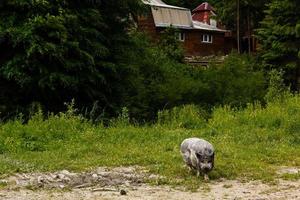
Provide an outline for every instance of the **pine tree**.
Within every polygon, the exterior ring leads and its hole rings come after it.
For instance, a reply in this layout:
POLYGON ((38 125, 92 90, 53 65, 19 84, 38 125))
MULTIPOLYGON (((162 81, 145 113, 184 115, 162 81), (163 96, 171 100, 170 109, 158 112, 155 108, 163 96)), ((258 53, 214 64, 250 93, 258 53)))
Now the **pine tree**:
POLYGON ((32 1, 28 0, 1 0, 0 5, 0 85, 1 91, 0 96, 1 106, 11 102, 13 106, 29 104, 34 101, 40 102, 44 105, 55 108, 74 98, 78 101, 91 104, 96 100, 107 106, 115 99, 120 99, 118 91, 118 82, 120 70, 116 57, 121 57, 123 47, 129 45, 127 28, 131 22, 130 15, 137 11, 141 2, 137 0, 108 1, 94 0, 63 0, 32 1))
POLYGON ((263 54, 262 56, 265 62, 265 66, 268 69, 273 68, 285 71, 285 78, 288 84, 292 85, 292 89, 300 89, 299 83, 300 69, 300 36, 299 32, 300 22, 300 0, 273 0, 268 6, 265 19, 262 22, 262 28, 258 30, 258 35, 262 46, 263 54))

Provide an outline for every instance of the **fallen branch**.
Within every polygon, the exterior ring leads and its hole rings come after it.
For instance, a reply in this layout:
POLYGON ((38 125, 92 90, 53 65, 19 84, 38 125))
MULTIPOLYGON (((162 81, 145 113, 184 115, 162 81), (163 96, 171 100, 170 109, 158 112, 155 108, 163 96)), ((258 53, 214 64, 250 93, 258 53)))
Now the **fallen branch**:
POLYGON ((119 192, 119 190, 117 189, 101 188, 95 188, 91 190, 93 191, 92 192, 104 191, 105 192, 119 192))

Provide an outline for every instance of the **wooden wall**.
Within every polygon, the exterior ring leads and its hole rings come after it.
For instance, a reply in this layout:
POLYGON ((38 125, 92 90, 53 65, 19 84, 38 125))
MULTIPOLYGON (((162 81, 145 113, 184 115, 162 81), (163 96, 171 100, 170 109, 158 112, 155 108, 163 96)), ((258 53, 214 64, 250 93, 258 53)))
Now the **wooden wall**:
MULTIPOLYGON (((219 55, 223 55, 229 53, 231 48, 231 42, 225 41, 225 33, 221 32, 217 32, 200 30, 194 30, 184 29, 180 31, 185 32, 185 41, 182 43, 185 50, 185 56, 198 56, 219 55), (202 43, 202 34, 209 34, 213 36, 213 43, 202 43)), ((144 32, 156 41, 159 41, 160 33, 164 30, 161 28, 156 28, 151 12, 149 14, 144 16, 140 16, 138 20, 138 29, 144 32)))
POLYGON ((152 38, 154 39, 158 39, 159 37, 159 32, 155 25, 155 23, 151 13, 148 13, 143 16, 139 16, 138 19, 138 30, 143 32, 148 35, 152 38))
POLYGON ((212 32, 200 30, 184 30, 185 36, 185 41, 183 42, 183 46, 185 50, 185 55, 188 56, 199 56, 218 55, 224 55, 224 51, 225 41, 224 33, 216 32, 212 32), (212 43, 203 43, 202 40, 202 35, 204 34, 213 35, 213 39, 212 43))

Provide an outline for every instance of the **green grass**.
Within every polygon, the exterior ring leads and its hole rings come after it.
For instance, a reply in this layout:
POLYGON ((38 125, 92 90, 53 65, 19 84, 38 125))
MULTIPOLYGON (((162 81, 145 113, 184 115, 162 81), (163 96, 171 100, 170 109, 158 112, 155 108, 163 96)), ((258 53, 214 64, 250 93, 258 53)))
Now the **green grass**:
MULTIPOLYGON (((119 121, 115 121, 113 126, 107 127, 100 125, 93 125, 86 120, 73 114, 73 110, 57 115, 51 115, 44 119, 42 113, 38 112, 28 123, 24 124, 19 120, 8 122, 0 125, 0 176, 18 172, 47 171, 53 171, 65 169, 76 171, 88 170, 100 166, 106 166, 110 167, 139 165, 148 168, 150 172, 166 177, 158 180, 154 184, 185 184, 191 187, 200 181, 196 176, 190 173, 183 166, 183 162, 179 150, 180 143, 187 137, 200 137, 208 140, 215 146, 216 152, 215 168, 209 177, 215 180, 222 178, 231 179, 258 179, 266 181, 277 179, 276 170, 281 166, 300 167, 300 126, 298 125, 300 117, 300 96, 289 97, 283 102, 277 102, 271 103, 265 108, 259 105, 250 105, 246 108, 241 110, 235 110, 228 107, 216 108, 208 122, 204 119, 200 109, 194 106, 185 106, 172 111, 161 112, 158 124, 153 125, 137 126, 129 125, 127 120, 120 118, 119 121)), ((299 179, 299 175, 285 178, 299 179)))

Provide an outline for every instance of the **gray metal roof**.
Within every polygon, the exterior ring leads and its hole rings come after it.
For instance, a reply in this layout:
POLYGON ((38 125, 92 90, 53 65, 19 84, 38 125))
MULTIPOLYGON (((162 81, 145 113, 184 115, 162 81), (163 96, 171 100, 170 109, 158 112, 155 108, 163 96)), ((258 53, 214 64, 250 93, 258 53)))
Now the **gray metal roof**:
POLYGON ((185 10, 170 8, 164 7, 152 6, 151 9, 155 24, 158 27, 166 27, 171 26, 179 28, 192 28, 193 26, 193 24, 191 14, 189 10, 185 10))
POLYGON ((180 7, 169 5, 160 0, 142 0, 144 3, 152 6, 156 6, 160 7, 171 8, 183 10, 189 10, 189 9, 181 7, 180 7))
POLYGON ((193 25, 194 29, 204 30, 211 31, 223 32, 227 32, 227 30, 221 29, 220 29, 216 26, 211 25, 196 21, 193 21, 193 25))
POLYGON ((189 9, 165 4, 163 1, 159 0, 142 0, 144 3, 151 6, 151 10, 154 20, 156 27, 168 27, 172 26, 176 28, 183 29, 193 29, 204 30, 213 31, 226 32, 226 30, 224 30, 220 29, 215 26, 213 26, 192 20, 192 17, 191 12, 189 9))

